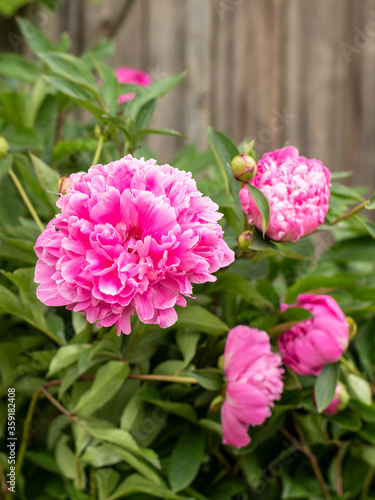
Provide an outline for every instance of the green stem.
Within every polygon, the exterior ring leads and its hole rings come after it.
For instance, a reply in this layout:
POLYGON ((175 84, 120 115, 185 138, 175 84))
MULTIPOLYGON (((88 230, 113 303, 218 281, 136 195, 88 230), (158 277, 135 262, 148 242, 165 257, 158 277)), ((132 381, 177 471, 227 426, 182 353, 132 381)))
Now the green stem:
POLYGON ((351 366, 351 365, 343 356, 340 358, 340 362, 348 369, 348 371, 358 376, 361 376, 361 374, 357 368, 351 366))
POLYGON ((343 215, 331 222, 331 225, 334 225, 341 221, 350 217, 354 215, 361 210, 367 205, 371 202, 370 201, 369 199, 364 201, 343 215))
POLYGON ((311 466, 313 470, 325 500, 331 500, 331 496, 329 492, 325 483, 324 478, 319 465, 318 461, 316 457, 311 451, 309 446, 305 438, 302 430, 296 421, 294 419, 294 425, 297 432, 299 436, 301 444, 307 457, 309 458, 311 466))
POLYGON ((28 443, 30 427, 38 398, 41 391, 40 387, 34 394, 31 400, 26 417, 24 422, 22 438, 21 444, 18 453, 16 462, 16 466, 17 477, 20 478, 21 474, 22 466, 24 458, 28 443))
POLYGON ((40 325, 33 323, 30 322, 35 328, 42 332, 46 335, 52 340, 59 345, 62 346, 66 345, 66 343, 47 330, 40 326, 40 325))
POLYGON ((29 210, 34 220, 38 226, 41 231, 42 233, 45 229, 40 219, 31 202, 23 188, 21 184, 13 170, 9 170, 9 174, 17 188, 25 204, 29 210))
POLYGON ((365 500, 367 498, 372 482, 374 478, 375 472, 375 466, 372 466, 366 478, 361 495, 361 500, 365 500))
POLYGON ((100 135, 97 147, 95 153, 92 163, 93 166, 97 164, 101 153, 104 141, 104 136, 102 135, 100 135))
POLYGON ((130 379, 148 380, 153 381, 163 381, 167 382, 184 383, 198 383, 197 380, 191 377, 172 376, 164 375, 141 375, 131 374, 127 377, 130 379))

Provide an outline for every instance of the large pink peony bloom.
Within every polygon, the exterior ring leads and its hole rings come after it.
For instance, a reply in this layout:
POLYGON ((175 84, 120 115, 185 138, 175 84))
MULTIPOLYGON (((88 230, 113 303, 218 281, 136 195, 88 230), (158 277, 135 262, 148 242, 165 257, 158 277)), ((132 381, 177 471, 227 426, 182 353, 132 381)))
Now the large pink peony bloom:
POLYGON ((238 326, 229 331, 225 347, 224 358, 224 369, 228 382, 226 388, 225 400, 222 407, 221 413, 223 432, 223 443, 239 448, 249 444, 250 438, 247 432, 249 425, 256 426, 262 424, 271 414, 270 407, 280 398, 283 388, 281 362, 280 356, 271 352, 270 339, 266 332, 244 326, 238 326))
MULTIPOLYGON (((286 147, 265 154, 257 164, 257 174, 249 183, 262 191, 269 201, 271 214, 270 221, 266 234, 270 238, 277 241, 294 241, 315 231, 324 221, 328 208, 330 177, 330 172, 319 160, 300 157, 297 149, 293 147, 286 147)), ((246 185, 240 191, 240 199, 243 211, 248 215, 249 223, 254 225, 262 231, 262 223, 259 211, 254 202, 246 185)))
MULTIPOLYGON (((120 67, 115 69, 115 73, 120 84, 125 84, 125 83, 143 86, 144 87, 149 85, 153 82, 149 74, 141 70, 128 67, 120 67)), ((121 103, 131 100, 135 95, 135 93, 127 93, 119 96, 118 102, 121 103)))
POLYGON ((211 274, 233 262, 234 254, 223 240, 223 231, 217 222, 221 217, 217 205, 198 191, 190 174, 167 165, 157 166, 155 160, 136 159, 130 155, 107 165, 95 165, 88 172, 73 174, 57 204, 61 211, 48 225, 36 242, 35 250, 39 259, 36 266, 35 281, 40 284, 37 290, 37 297, 48 306, 64 306, 75 311, 84 311, 90 324, 98 320, 98 327, 116 325, 118 334, 130 332, 130 315, 136 312, 142 322, 169 328, 178 319, 174 305, 186 306, 185 296, 189 297, 192 292, 191 283, 203 283, 217 279, 211 274))
POLYGON ((284 304, 280 307, 282 311, 289 307, 298 306, 310 311, 313 317, 298 324, 279 336, 279 347, 285 364, 300 375, 319 375, 324 365, 338 361, 349 344, 349 325, 344 314, 335 300, 327 295, 316 295, 309 293, 298 295, 298 302, 293 306, 284 304))

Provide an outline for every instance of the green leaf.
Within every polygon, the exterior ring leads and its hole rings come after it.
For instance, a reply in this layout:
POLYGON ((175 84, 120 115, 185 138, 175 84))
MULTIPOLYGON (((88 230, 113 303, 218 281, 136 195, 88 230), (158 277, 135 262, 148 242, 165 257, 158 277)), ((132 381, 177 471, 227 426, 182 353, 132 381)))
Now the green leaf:
POLYGON ((0 314, 8 313, 19 317, 25 319, 30 322, 31 320, 31 313, 21 305, 16 295, 14 294, 4 286, 0 284, 0 293, 1 297, 0 308, 0 314))
POLYGON ((139 90, 136 96, 130 101, 128 103, 126 107, 126 112, 133 120, 137 121, 137 116, 143 106, 148 102, 156 98, 164 95, 177 85, 185 76, 186 72, 184 72, 174 76, 169 77, 156 81, 150 85, 139 90))
POLYGON ((103 110, 99 108, 97 103, 89 92, 75 82, 70 81, 58 76, 51 76, 43 75, 43 78, 53 87, 64 94, 72 98, 73 100, 86 109, 92 114, 101 120, 103 114, 103 110))
POLYGON ((251 242, 249 246, 249 249, 259 251, 267 251, 271 250, 275 251, 273 253, 279 254, 280 252, 279 250, 274 243, 266 238, 262 238, 262 233, 257 230, 254 226, 253 230, 251 242))
POLYGON ((368 210, 374 210, 375 208, 375 193, 369 198, 369 203, 364 207, 368 210))
POLYGON ((195 329, 199 332, 203 332, 212 335, 220 335, 228 331, 229 327, 218 318, 204 308, 197 306, 190 305, 178 311, 178 320, 174 327, 174 328, 187 327, 195 329))
POLYGON ((227 166, 231 164, 232 159, 239 154, 237 147, 233 143, 228 137, 217 130, 211 127, 209 127, 207 134, 208 141, 211 148, 214 154, 217 163, 221 172, 225 186, 225 190, 228 195, 231 191, 227 172, 228 168, 227 166))
POLYGON ((311 276, 303 279, 297 282, 288 289, 285 299, 285 303, 294 303, 299 294, 307 292, 326 288, 330 289, 343 288, 350 288, 356 285, 357 276, 351 276, 347 274, 340 274, 342 275, 330 276, 311 276))
POLYGON ((375 423, 375 409, 374 404, 370 406, 365 404, 360 401, 357 400, 352 402, 354 406, 358 411, 362 419, 367 422, 371 423, 375 423))
POLYGON ((198 332, 194 332, 181 330, 176 334, 176 342, 183 356, 184 360, 183 368, 187 366, 191 362, 195 355, 197 346, 200 336, 198 332))
POLYGON ((98 74, 101 81, 101 92, 106 110, 112 115, 116 115, 118 110, 119 84, 117 77, 114 71, 110 67, 103 63, 95 60, 95 65, 98 71, 98 74))
POLYGON ((324 366, 323 370, 317 378, 315 383, 314 392, 316 403, 317 409, 319 413, 329 406, 333 399, 338 379, 339 371, 339 363, 332 363, 324 366))
POLYGON ((113 40, 108 39, 104 39, 100 41, 100 42, 89 49, 80 57, 85 62, 88 67, 94 67, 93 59, 100 60, 105 60, 109 59, 114 55, 115 51, 115 44, 113 40))
POLYGON ((44 163, 41 159, 31 153, 30 156, 35 173, 41 185, 44 189, 52 207, 56 207, 56 203, 59 197, 52 193, 58 193, 58 186, 60 178, 59 174, 50 167, 44 163))
POLYGON ((194 430, 187 433, 180 437, 176 445, 173 450, 169 467, 168 475, 169 481, 174 492, 177 492, 185 488, 190 485, 197 475, 204 457, 205 443, 205 437, 203 432, 194 430))
POLYGON ((76 466, 75 461, 75 457, 73 452, 67 444, 69 438, 67 435, 63 435, 58 442, 56 446, 55 452, 55 456, 58 467, 64 476, 69 479, 75 479, 77 474, 76 466))
POLYGON ((140 138, 147 135, 152 134, 166 135, 176 137, 187 139, 187 137, 175 130, 168 128, 162 128, 158 129, 145 129, 141 130, 138 134, 138 138, 140 138))
POLYGON ((182 403, 178 402, 165 400, 162 396, 156 389, 149 387, 143 387, 139 392, 139 397, 143 400, 148 402, 163 409, 168 413, 172 413, 192 422, 197 422, 197 415, 193 407, 186 403, 182 403))
POLYGON ((181 497, 173 493, 165 487, 157 485, 141 475, 137 474, 132 474, 123 481, 111 496, 105 500, 117 500, 125 497, 132 496, 138 493, 142 493, 148 496, 160 498, 167 500, 184 500, 185 497, 181 497))
POLYGON ((4 75, 4 76, 16 78, 28 83, 32 83, 39 77, 40 71, 38 67, 33 63, 29 61, 23 57, 19 55, 11 53, 0 53, 0 74, 4 75))
POLYGON ((222 375, 219 370, 210 368, 211 369, 201 369, 193 371, 190 373, 192 377, 194 377, 202 387, 208 390, 212 391, 216 391, 220 389, 224 384, 222 375))
POLYGON ((71 55, 59 53, 39 53, 38 56, 55 74, 79 85, 92 92, 97 97, 99 97, 99 88, 97 82, 89 68, 83 61, 71 55))
POLYGON ((49 368, 48 377, 52 376, 61 370, 77 362, 82 353, 86 350, 91 348, 91 344, 71 344, 62 347, 58 350, 56 354, 52 360, 49 368))
POLYGON ((93 413, 111 399, 119 390, 130 372, 128 364, 120 361, 110 361, 97 371, 95 379, 89 391, 83 394, 79 400, 73 412, 78 412, 81 416, 89 415, 93 413))
POLYGON ((361 420, 357 412, 348 408, 336 414, 327 416, 328 419, 343 428, 354 432, 358 431, 361 427, 361 420))
POLYGON ((24 18, 18 17, 16 20, 19 28, 25 40, 32 51, 36 54, 40 52, 46 52, 52 49, 52 44, 48 38, 34 25, 31 22, 24 18))
POLYGON ((361 402, 366 405, 371 406, 372 402, 372 394, 371 385, 363 378, 351 373, 349 373, 346 378, 346 380, 349 391, 353 397, 357 399, 361 402))
MULTIPOLYGON (((157 98, 154 99, 147 102, 142 106, 137 114, 135 125, 136 131, 141 131, 147 127, 152 117, 156 107, 157 98)), ((125 92, 121 89, 121 95, 125 92)), ((139 87, 134 90, 139 91, 139 87)))
POLYGON ((4 176, 11 170, 13 162, 13 155, 8 154, 5 158, 0 159, 0 181, 3 176, 4 176))
POLYGON ((247 302, 252 305, 261 306, 265 306, 267 303, 262 296, 252 284, 244 277, 233 272, 223 271, 216 274, 218 280, 210 286, 216 290, 223 290, 229 294, 239 295, 247 302))
POLYGON ((262 233, 263 237, 264 237, 268 227, 270 219, 270 208, 268 200, 264 193, 256 187, 250 184, 246 183, 246 187, 247 187, 258 209, 261 216, 262 222, 262 233))
POLYGON ((308 319, 313 317, 313 316, 310 311, 301 307, 290 307, 285 310, 280 316, 280 321, 285 322, 300 322, 308 319))

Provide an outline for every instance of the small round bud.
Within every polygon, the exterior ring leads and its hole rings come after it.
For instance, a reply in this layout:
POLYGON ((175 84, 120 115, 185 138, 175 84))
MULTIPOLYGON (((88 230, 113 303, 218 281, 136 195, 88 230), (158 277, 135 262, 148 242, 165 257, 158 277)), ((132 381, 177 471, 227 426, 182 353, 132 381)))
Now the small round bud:
POLYGON ((357 332, 357 325, 353 318, 347 316, 346 319, 349 325, 349 339, 351 342, 355 336, 357 332))
POLYGON ((217 395, 212 401, 209 408, 210 411, 220 411, 222 405, 224 401, 224 396, 222 395, 217 395))
POLYGON ((2 159, 8 154, 9 150, 9 145, 6 139, 2 136, 0 136, 0 159, 2 159))
POLYGON ((336 388, 334 397, 332 401, 328 407, 323 411, 324 414, 329 415, 334 415, 344 410, 347 406, 349 402, 350 398, 348 392, 345 387, 341 382, 338 382, 336 388))
POLYGON ((238 247, 243 251, 248 251, 252 238, 252 231, 249 230, 244 232, 238 237, 237 243, 238 241, 238 247))
POLYGON ((241 182, 247 182, 254 178, 257 172, 257 168, 255 160, 251 156, 242 154, 234 157, 231 163, 231 169, 235 178, 241 182))
POLYGON ((66 190, 71 187, 72 181, 70 178, 71 177, 61 177, 59 180, 58 185, 58 189, 60 194, 62 195, 66 194, 66 190))

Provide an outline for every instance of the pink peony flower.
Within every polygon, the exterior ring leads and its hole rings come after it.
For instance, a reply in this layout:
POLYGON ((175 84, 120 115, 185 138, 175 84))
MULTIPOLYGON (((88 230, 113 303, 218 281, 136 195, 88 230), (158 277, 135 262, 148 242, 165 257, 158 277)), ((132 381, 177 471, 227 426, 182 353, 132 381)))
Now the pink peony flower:
POLYGON ((250 425, 255 426, 262 424, 271 414, 270 407, 280 398, 283 388, 281 362, 280 356, 271 352, 270 339, 266 332, 244 326, 238 326, 229 331, 224 354, 224 369, 227 379, 225 400, 221 410, 223 433, 223 443, 240 448, 250 443, 250 438, 247 431, 250 425))
POLYGON ((57 214, 37 240, 35 248, 38 259, 34 280, 40 284, 36 294, 45 305, 64 306, 75 311, 84 311, 90 324, 97 321, 98 327, 106 327, 116 324, 118 334, 130 332, 130 315, 136 312, 142 322, 168 328, 178 320, 174 305, 187 306, 183 296, 191 297, 192 284, 216 280, 212 273, 234 261, 234 254, 223 240, 223 232, 217 221, 223 216, 217 212, 218 206, 198 191, 190 174, 167 165, 157 166, 155 160, 136 159, 129 155, 110 164, 92 166, 87 173, 71 174, 70 183, 56 204, 62 211, 57 214))
MULTIPOLYGON (((271 214, 270 221, 266 234, 270 238, 277 241, 294 241, 315 231, 324 221, 328 208, 330 177, 330 172, 319 160, 300 157, 297 149, 293 147, 285 147, 265 154, 257 164, 257 174, 249 183, 262 191, 269 201, 271 214)), ((243 211, 248 215, 249 223, 254 225, 262 231, 262 223, 260 213, 253 200, 246 185, 240 191, 240 199, 243 211)))
POLYGON ((344 314, 335 300, 327 295, 316 295, 309 293, 298 295, 298 302, 293 306, 285 304, 281 305, 281 311, 294 306, 305 308, 314 316, 298 324, 279 336, 279 347, 285 364, 300 375, 319 375, 324 365, 338 361, 349 344, 349 325, 344 314))
MULTIPOLYGON (((139 85, 145 87, 151 84, 152 80, 149 74, 141 70, 136 69, 129 67, 121 67, 114 70, 120 84, 124 84, 126 83, 130 84, 139 85)), ((136 94, 134 93, 127 93, 119 96, 119 104, 126 102, 132 99, 136 94)))
POLYGON ((328 407, 323 411, 323 414, 330 415, 334 415, 345 409, 347 406, 350 398, 348 393, 344 385, 339 381, 336 386, 334 397, 332 401, 328 407))

